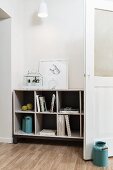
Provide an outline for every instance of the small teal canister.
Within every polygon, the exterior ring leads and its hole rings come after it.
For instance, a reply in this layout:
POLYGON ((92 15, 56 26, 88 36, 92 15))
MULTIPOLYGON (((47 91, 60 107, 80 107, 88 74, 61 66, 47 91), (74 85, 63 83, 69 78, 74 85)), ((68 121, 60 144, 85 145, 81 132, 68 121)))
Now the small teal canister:
POLYGON ((107 167, 108 165, 108 147, 106 146, 106 142, 101 141, 97 141, 93 147, 93 151, 92 156, 93 160, 93 164, 100 167, 107 167))
POLYGON ((23 116, 22 123, 22 131, 24 131, 26 133, 32 133, 32 116, 25 116, 24 118, 23 116))

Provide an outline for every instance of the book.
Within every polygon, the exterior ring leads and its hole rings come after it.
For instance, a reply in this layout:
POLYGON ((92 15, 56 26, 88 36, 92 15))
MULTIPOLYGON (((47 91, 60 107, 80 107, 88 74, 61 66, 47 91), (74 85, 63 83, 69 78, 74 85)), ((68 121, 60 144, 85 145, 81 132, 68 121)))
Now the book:
POLYGON ((65 115, 65 120, 66 124, 67 134, 69 136, 71 136, 71 132, 69 120, 69 116, 67 115, 65 115))
POLYGON ((42 112, 43 112, 47 111, 46 102, 45 101, 45 97, 43 96, 39 96, 40 105, 41 111, 42 112))
POLYGON ((45 113, 47 111, 46 100, 45 102, 45 97, 43 97, 43 103, 45 113))
POLYGON ((57 135, 60 136, 65 136, 65 119, 64 115, 58 115, 58 122, 57 135))
POLYGON ((44 130, 40 131, 40 135, 45 136, 55 136, 56 134, 56 130, 48 129, 42 129, 44 130))
POLYGON ((51 105, 50 112, 53 112, 54 108, 55 100, 55 94, 53 94, 52 97, 51 105))
POLYGON ((39 99, 39 95, 36 95, 36 100, 37 112, 40 112, 40 106, 39 99))
POLYGON ((62 110, 59 112, 63 114, 66 115, 64 114, 73 115, 80 114, 78 110, 76 111, 68 111, 62 110))

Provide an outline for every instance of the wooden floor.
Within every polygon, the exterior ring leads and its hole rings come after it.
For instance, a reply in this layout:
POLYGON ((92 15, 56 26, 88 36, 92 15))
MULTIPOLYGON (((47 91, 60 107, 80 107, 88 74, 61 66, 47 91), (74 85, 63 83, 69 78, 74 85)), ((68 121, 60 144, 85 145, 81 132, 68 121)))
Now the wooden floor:
MULTIPOLYGON (((82 147, 80 146, 75 147, 77 146, 62 145, 40 144, 22 144, 24 143, 16 144, 2 144, 1 142, 0 147, 0 170, 98 170, 103 169, 105 168, 99 168, 93 165, 91 161, 84 161, 82 158, 82 147)), ((109 161, 109 167, 105 169, 109 170, 113 170, 113 158, 110 158, 109 161)))

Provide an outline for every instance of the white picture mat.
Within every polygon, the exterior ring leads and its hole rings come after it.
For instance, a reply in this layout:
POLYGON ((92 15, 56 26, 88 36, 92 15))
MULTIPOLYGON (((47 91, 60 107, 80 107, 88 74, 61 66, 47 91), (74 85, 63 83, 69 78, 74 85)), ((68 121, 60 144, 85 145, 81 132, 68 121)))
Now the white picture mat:
POLYGON ((43 78, 43 88, 52 89, 68 89, 68 61, 66 60, 41 60, 39 66, 39 72, 42 74, 43 78), (54 69, 55 67, 57 72, 58 69, 58 74, 53 74, 54 69), (51 71, 52 69, 53 71, 51 71))

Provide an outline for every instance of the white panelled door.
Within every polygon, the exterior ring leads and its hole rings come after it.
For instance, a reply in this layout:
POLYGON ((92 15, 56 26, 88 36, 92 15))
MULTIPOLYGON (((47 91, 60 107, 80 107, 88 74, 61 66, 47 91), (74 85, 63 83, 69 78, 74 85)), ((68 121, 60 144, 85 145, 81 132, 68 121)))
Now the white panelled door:
POLYGON ((86 0, 85 3, 85 128, 84 132, 85 136, 84 145, 84 159, 88 160, 92 158, 92 148, 95 141, 101 140, 106 142, 108 146, 109 156, 113 156, 113 0, 96 0, 92 1, 86 0))

